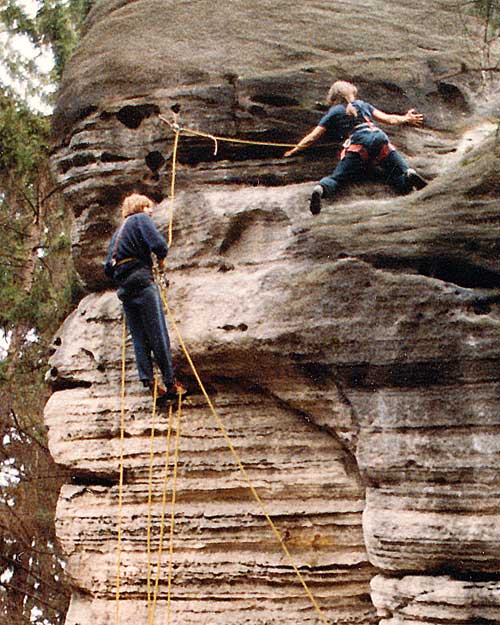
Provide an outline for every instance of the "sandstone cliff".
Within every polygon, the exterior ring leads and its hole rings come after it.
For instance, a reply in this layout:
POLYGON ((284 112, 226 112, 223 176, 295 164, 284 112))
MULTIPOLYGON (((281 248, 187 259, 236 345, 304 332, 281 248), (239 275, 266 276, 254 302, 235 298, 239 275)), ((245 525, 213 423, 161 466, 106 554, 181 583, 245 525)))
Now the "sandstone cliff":
MULTIPOLYGON (((181 134, 172 248, 169 257, 169 303, 191 354, 255 486, 327 619, 338 623, 500 623, 498 552, 500 542, 499 439, 499 210, 500 148, 494 103, 479 114, 476 75, 461 72, 472 60, 464 52, 468 47, 454 3, 358 2, 236 0, 226 3, 107 0, 93 8, 81 46, 68 67, 55 116, 53 167, 76 218, 72 241, 76 265, 90 292, 59 331, 48 377, 55 389, 45 409, 51 449, 56 461, 71 469, 73 481, 61 490, 57 533, 66 553, 74 591, 66 625, 115 623, 120 395, 121 315, 119 303, 99 269, 109 237, 118 220, 120 199, 131 190, 144 191, 161 203, 154 219, 167 232, 172 131, 157 118, 179 102, 184 125, 218 135, 292 143, 317 122, 331 78, 353 78, 365 98, 394 113, 416 106, 426 115, 425 129, 397 129, 391 135, 412 163, 432 181, 425 190, 398 198, 377 179, 352 188, 313 219, 306 205, 312 182, 332 168, 332 146, 323 145, 294 160, 283 159, 283 148, 221 143, 215 156, 212 140, 181 134)), ((174 623, 272 623, 319 622, 319 618, 256 505, 200 393, 185 406, 181 435, 171 609, 174 623)), ((136 380, 131 345, 127 338, 125 471, 120 623, 147 622, 147 517, 151 404, 136 380)), ((153 548, 158 546, 166 422, 162 416, 154 449, 153 548)), ((167 558, 165 554, 155 623, 165 622, 167 558)), ((195 389, 196 383, 172 332, 179 373, 195 389)))

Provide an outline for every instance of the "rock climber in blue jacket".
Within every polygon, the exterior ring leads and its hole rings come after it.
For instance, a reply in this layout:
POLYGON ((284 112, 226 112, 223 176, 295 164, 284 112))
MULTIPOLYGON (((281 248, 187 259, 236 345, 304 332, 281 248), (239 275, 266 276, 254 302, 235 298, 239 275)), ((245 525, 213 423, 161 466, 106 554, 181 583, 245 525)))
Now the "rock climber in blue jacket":
POLYGON ((287 157, 307 148, 326 133, 329 139, 336 142, 344 142, 338 165, 331 174, 321 179, 313 189, 310 201, 310 209, 313 214, 318 214, 321 209, 321 197, 332 197, 339 188, 349 182, 360 179, 369 167, 380 166, 384 172, 387 180, 397 191, 403 194, 409 193, 414 189, 422 189, 426 184, 425 180, 409 167, 404 159, 390 142, 388 136, 374 124, 374 120, 391 125, 407 124, 417 126, 423 123, 423 115, 411 109, 402 115, 384 113, 368 103, 358 99, 356 86, 346 81, 335 81, 328 92, 327 103, 332 106, 313 130, 300 140, 296 146, 285 153, 287 157))
POLYGON ((104 273, 118 285, 117 294, 122 303, 128 327, 132 337, 138 374, 144 386, 154 392, 154 379, 152 359, 153 354, 162 376, 164 385, 157 385, 157 398, 160 403, 186 393, 186 389, 175 379, 167 327, 159 289, 154 280, 152 271, 153 263, 151 253, 156 254, 159 270, 164 271, 168 247, 165 239, 157 229, 151 218, 154 203, 144 195, 133 194, 124 199, 122 206, 122 223, 112 236, 104 266, 104 273))

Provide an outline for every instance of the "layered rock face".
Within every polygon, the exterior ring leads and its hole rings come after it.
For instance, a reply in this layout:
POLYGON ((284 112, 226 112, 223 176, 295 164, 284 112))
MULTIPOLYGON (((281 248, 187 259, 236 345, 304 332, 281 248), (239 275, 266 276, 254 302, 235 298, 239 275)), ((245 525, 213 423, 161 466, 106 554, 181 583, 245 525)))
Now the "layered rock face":
MULTIPOLYGON (((399 198, 377 178, 349 188, 315 218, 307 211, 311 183, 333 167, 333 146, 320 145, 294 160, 283 159, 284 147, 218 142, 216 155, 213 139, 180 133, 172 247, 169 256, 169 307, 225 429, 292 558, 327 621, 388 624, 500 623, 498 556, 500 537, 499 446, 499 213, 500 149, 494 105, 483 117, 474 110, 475 75, 462 74, 464 36, 453 4, 397 2, 231 2, 219 7, 204 1, 181 3, 115 0, 98 4, 90 14, 82 44, 68 68, 55 117, 54 171, 75 214, 74 257, 89 294, 60 329, 48 378, 55 388, 46 408, 51 452, 74 476, 62 490, 58 510, 58 535, 66 554, 74 592, 66 624, 166 622, 168 592, 173 623, 291 623, 321 619, 258 506, 198 385, 169 320, 178 374, 194 390, 171 437, 178 435, 179 455, 171 588, 168 583, 169 552, 163 549, 154 618, 151 609, 160 535, 168 415, 152 415, 151 400, 137 382, 130 340, 127 336, 123 498, 120 523, 118 480, 120 449, 122 326, 120 304, 99 268, 111 233, 118 222, 120 200, 132 190, 148 193, 160 203, 153 219, 167 234, 173 132, 157 115, 171 116, 170 105, 180 103, 183 126, 208 133, 266 142, 293 143, 319 120, 325 93, 333 78, 352 78, 359 85, 361 97, 392 113, 419 107, 427 117, 424 129, 395 128, 390 137, 431 182, 424 190, 399 198)), ((168 498, 173 486, 173 451, 171 455, 168 498)))

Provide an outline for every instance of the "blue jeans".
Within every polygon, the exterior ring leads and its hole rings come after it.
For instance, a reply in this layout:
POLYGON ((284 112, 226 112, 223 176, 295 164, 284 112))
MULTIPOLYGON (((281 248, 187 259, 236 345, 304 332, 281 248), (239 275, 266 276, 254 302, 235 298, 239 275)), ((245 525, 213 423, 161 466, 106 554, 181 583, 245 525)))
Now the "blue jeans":
MULTIPOLYGON (((319 183, 323 188, 325 197, 330 197, 334 195, 336 190, 347 183, 361 180, 368 170, 376 160, 382 150, 388 143, 387 135, 382 131, 378 129, 374 131, 356 131, 351 138, 351 142, 362 145, 368 158, 362 158, 358 152, 347 152, 344 158, 340 160, 334 171, 329 175, 321 179, 319 183)), ((389 154, 378 163, 384 173, 385 181, 395 188, 401 194, 408 194, 412 189, 408 182, 407 178, 404 174, 408 169, 408 165, 401 155, 396 150, 392 150, 389 154)))
POLYGON ((168 386, 174 382, 174 372, 171 354, 170 343, 164 312, 159 291, 156 284, 152 284, 132 294, 119 293, 123 306, 128 327, 132 337, 138 374, 141 381, 152 381, 154 378, 152 358, 152 353, 161 372, 164 384, 168 386))

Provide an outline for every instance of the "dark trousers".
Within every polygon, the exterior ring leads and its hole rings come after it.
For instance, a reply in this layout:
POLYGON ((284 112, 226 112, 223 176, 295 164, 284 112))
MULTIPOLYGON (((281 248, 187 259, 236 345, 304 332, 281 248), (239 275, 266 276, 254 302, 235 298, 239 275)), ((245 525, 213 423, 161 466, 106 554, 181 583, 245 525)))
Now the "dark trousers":
MULTIPOLYGON (((365 137, 363 143, 365 145, 368 158, 364 158, 357 152, 347 152, 344 158, 340 160, 334 171, 329 175, 321 179, 319 183, 323 188, 325 197, 332 197, 338 189, 350 182, 360 181, 365 177, 368 170, 372 166, 384 144, 385 140, 380 141, 378 134, 372 133, 369 143, 365 137)), ((377 163, 383 172, 385 181, 402 194, 408 194, 412 189, 408 182, 407 177, 404 175, 409 166, 397 150, 392 150, 387 156, 377 163)))
POLYGON ((132 294, 120 294, 128 327, 132 337, 138 374, 140 379, 144 381, 150 381, 154 380, 152 354, 161 372, 164 384, 171 385, 174 380, 174 371, 172 361, 169 337, 159 290, 156 284, 151 285, 132 294))

